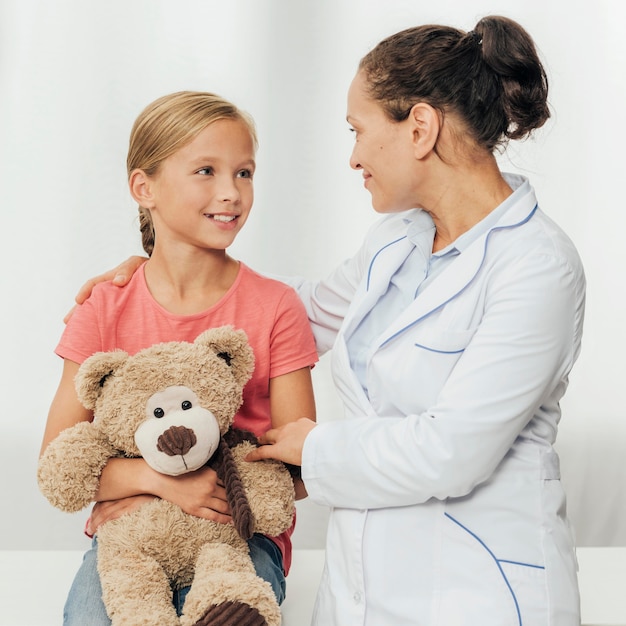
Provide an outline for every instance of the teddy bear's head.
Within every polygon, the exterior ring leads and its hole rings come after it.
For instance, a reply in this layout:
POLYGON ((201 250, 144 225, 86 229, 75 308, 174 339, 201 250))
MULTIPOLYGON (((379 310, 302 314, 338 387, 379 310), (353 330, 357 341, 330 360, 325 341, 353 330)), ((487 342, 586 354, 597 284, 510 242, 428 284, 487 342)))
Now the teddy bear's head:
POLYGON ((131 356, 123 351, 97 353, 86 360, 79 369, 76 379, 76 387, 80 401, 94 412, 94 425, 100 429, 116 449, 128 456, 142 456, 150 466, 161 473, 176 475, 199 468, 207 462, 218 446, 220 438, 229 428, 242 401, 242 392, 254 369, 254 356, 243 331, 225 326, 204 331, 194 342, 171 342, 154 345, 131 356))

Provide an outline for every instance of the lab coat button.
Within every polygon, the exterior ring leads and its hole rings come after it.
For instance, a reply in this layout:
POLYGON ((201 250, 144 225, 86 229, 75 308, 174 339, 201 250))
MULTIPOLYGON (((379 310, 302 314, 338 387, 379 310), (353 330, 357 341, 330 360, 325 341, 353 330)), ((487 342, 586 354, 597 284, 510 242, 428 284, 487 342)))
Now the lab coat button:
POLYGON ((356 592, 353 597, 355 603, 360 603, 361 599, 361 594, 360 592, 356 592))

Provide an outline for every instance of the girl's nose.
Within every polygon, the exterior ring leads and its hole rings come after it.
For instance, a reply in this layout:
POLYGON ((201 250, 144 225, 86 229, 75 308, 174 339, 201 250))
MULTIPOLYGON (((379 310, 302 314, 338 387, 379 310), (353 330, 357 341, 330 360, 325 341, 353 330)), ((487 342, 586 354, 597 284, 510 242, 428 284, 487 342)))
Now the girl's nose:
POLYGON ((219 201, 224 202, 236 202, 240 199, 240 194, 236 184, 234 180, 230 177, 225 177, 220 181, 220 185, 218 191, 218 197, 219 201))

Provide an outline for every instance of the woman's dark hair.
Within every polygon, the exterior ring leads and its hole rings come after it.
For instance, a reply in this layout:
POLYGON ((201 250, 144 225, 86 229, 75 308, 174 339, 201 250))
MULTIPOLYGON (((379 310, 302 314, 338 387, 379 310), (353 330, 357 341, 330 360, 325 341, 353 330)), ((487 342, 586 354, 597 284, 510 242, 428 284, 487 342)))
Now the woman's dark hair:
POLYGON ((419 102, 428 103, 444 115, 448 112, 456 114, 465 124, 468 131, 479 145, 492 152, 510 139, 521 139, 543 125, 550 116, 547 100, 548 80, 532 39, 526 31, 513 20, 500 16, 488 16, 479 21, 473 31, 467 32, 447 26, 425 25, 407 29, 384 39, 361 60, 359 67, 365 74, 370 96, 379 102, 391 120, 401 121, 407 118, 413 106, 419 102))

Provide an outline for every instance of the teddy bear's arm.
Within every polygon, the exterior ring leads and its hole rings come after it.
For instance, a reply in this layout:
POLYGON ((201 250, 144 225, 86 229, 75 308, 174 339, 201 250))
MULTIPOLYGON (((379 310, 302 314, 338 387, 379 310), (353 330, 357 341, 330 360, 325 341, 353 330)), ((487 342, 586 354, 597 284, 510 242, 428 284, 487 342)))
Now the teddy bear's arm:
POLYGON ((255 447, 251 442, 245 442, 238 445, 232 450, 250 506, 255 517, 255 532, 271 536, 277 536, 286 530, 292 525, 295 502, 294 485, 291 477, 284 464, 276 461, 269 461, 249 462, 244 460, 245 456, 255 447))
POLYGON ((94 499, 98 489, 101 472, 109 459, 117 454, 95 425, 89 422, 81 422, 63 431, 49 444, 39 461, 37 477, 40 490, 53 506, 67 512, 76 512, 88 506, 94 499))

